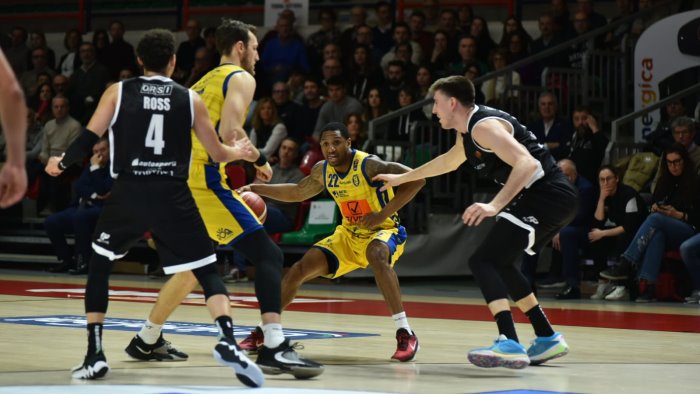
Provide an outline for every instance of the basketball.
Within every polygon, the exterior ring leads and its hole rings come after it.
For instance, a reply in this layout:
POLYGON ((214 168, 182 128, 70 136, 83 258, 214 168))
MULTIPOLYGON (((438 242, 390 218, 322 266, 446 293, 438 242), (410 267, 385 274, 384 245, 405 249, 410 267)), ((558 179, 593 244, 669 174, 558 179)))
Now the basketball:
POLYGON ((267 214, 267 207, 264 199, 257 194, 251 191, 247 191, 240 194, 243 200, 253 211, 258 217, 261 223, 265 221, 267 214))

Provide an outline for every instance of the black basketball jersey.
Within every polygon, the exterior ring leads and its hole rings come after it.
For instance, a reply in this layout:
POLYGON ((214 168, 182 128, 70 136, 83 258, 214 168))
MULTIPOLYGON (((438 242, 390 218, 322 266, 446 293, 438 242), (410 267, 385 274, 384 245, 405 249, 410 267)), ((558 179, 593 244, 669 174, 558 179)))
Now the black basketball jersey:
POLYGON ((514 138, 528 150, 533 157, 541 163, 543 173, 537 174, 537 179, 533 179, 530 184, 537 180, 542 178, 551 173, 560 171, 549 151, 539 142, 533 133, 528 130, 513 116, 500 110, 484 106, 476 106, 468 122, 467 134, 463 137, 463 144, 469 164, 478 171, 480 175, 487 177, 502 185, 505 183, 512 169, 510 165, 501 160, 493 151, 481 147, 472 139, 472 130, 482 120, 493 118, 503 120, 509 124, 514 138))
POLYGON ((120 174, 128 174, 138 176, 166 176, 186 180, 188 176, 192 145, 191 131, 194 118, 194 109, 190 90, 163 76, 133 78, 119 83, 119 92, 117 108, 109 130, 112 176, 116 177, 120 174))

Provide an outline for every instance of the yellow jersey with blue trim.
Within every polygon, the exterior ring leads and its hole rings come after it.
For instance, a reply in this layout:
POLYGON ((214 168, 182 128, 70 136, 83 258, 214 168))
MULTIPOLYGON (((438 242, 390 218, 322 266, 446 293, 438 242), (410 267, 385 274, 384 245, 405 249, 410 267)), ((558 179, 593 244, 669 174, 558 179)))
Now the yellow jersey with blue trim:
MULTIPOLYGON (((343 218, 341 224, 354 233, 374 233, 378 229, 370 230, 359 226, 359 222, 363 216, 374 212, 378 212, 395 196, 392 187, 383 192, 379 190, 383 185, 383 181, 373 182, 367 174, 365 168, 367 159, 371 154, 353 149, 351 156, 351 165, 346 173, 339 172, 325 161, 323 167, 325 187, 339 207, 343 218)), ((389 229, 399 227, 399 216, 395 213, 380 224, 379 229, 389 229)))
MULTIPOLYGON (((246 71, 239 66, 228 63, 220 65, 206 74, 190 88, 198 94, 199 94, 206 106, 214 128, 218 132, 224 101, 227 93, 229 80, 235 74, 246 71)), ((193 129, 192 134, 192 163, 216 164, 210 157, 206 150, 196 136, 193 129)))

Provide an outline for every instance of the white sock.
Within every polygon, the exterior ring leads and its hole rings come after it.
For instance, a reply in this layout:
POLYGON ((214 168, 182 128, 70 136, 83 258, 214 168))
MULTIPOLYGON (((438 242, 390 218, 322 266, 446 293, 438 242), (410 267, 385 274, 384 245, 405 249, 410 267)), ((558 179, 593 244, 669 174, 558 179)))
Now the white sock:
POLYGON ((405 311, 392 315, 395 325, 397 329, 403 328, 407 330, 410 334, 414 334, 413 333, 409 325, 405 311))
POLYGON ((141 339, 148 344, 155 344, 157 341, 161 333, 162 326, 154 323, 147 319, 144 323, 141 329, 138 334, 141 339))
POLYGON ((279 346, 284 340, 284 336, 281 324, 277 323, 272 323, 268 324, 262 325, 262 329, 264 334, 264 346, 270 349, 273 349, 279 346))

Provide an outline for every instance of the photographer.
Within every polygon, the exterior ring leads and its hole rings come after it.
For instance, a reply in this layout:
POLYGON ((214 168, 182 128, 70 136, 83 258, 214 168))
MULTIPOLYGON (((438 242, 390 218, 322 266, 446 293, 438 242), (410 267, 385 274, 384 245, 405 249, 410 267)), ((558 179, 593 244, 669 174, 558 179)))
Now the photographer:
POLYGON ((580 106, 574 109, 572 118, 575 131, 571 141, 571 149, 568 156, 576 165, 579 174, 588 179, 593 180, 597 178, 597 174, 605 154, 605 151, 609 141, 605 134, 601 132, 598 122, 588 107, 580 106))

